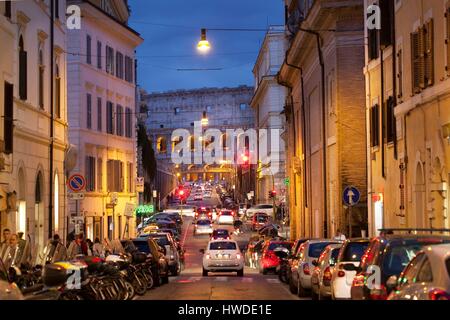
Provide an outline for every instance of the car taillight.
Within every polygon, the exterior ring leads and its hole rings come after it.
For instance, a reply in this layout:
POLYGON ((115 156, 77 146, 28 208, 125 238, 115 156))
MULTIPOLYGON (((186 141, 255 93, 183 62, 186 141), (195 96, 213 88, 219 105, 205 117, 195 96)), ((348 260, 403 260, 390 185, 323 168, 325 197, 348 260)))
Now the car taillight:
POLYGON ((442 290, 436 289, 430 292, 429 291, 429 296, 430 300, 450 300, 450 293, 448 293, 442 290))
POLYGON ((338 277, 345 277, 345 272, 341 270, 339 271, 338 272, 338 277))
POLYGON ((378 288, 374 288, 370 290, 370 299, 373 300, 386 300, 388 296, 386 287, 384 285, 380 285, 378 288))
POLYGON ((308 262, 307 264, 306 262, 303 266, 303 273, 306 275, 310 275, 310 270, 308 262))
POLYGON ((237 254, 236 257, 239 261, 241 258, 241 254, 237 254))
POLYGON ((208 260, 211 258, 210 254, 206 254, 205 258, 208 260))
POLYGON ((331 281, 332 277, 331 270, 330 272, 330 267, 327 267, 324 271, 323 280, 326 281, 331 281))

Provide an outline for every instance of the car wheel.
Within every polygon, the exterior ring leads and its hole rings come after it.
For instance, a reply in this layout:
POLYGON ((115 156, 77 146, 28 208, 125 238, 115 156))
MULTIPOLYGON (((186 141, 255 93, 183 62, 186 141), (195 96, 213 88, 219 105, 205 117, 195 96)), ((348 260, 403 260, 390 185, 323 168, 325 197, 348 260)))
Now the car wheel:
POLYGON ((166 276, 162 278, 162 284, 168 284, 169 282, 169 277, 167 274, 166 276))
POLYGON ((292 294, 297 294, 297 290, 298 291, 296 287, 293 282, 292 278, 290 278, 289 281, 289 289, 292 294))
POLYGON ((268 271, 266 268, 262 268, 262 273, 263 275, 267 275, 268 271))
POLYGON ((244 275, 244 269, 241 269, 237 271, 237 276, 239 277, 243 277, 244 275))
POLYGON ((301 284, 300 278, 299 278, 297 283, 298 295, 300 297, 305 297, 307 296, 307 292, 306 291, 301 284))
POLYGON ((202 276, 207 277, 208 275, 208 271, 203 268, 202 275, 202 276))

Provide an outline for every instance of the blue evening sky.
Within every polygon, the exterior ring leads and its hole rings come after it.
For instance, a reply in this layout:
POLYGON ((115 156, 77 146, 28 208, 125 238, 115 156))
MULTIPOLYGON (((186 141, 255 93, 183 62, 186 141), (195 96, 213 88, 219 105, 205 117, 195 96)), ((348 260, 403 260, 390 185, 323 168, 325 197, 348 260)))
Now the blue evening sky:
POLYGON ((137 49, 138 67, 138 81, 141 87, 149 92, 208 87, 219 87, 244 85, 253 85, 252 69, 265 33, 261 31, 257 32, 242 32, 208 31, 207 37, 213 47, 209 55, 200 55, 195 48, 200 36, 200 28, 227 28, 264 29, 269 25, 282 25, 284 21, 284 0, 130 0, 131 16, 129 23, 144 39, 144 43, 137 49), (176 69, 208 69, 222 68, 218 71, 180 71, 176 69))

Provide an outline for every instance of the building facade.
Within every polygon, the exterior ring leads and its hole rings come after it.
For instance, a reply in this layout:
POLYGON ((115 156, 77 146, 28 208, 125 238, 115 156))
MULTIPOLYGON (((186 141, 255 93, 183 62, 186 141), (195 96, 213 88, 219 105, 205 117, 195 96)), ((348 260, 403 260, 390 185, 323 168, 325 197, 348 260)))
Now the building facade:
MULTIPOLYGON (((189 139, 192 154, 201 157, 202 151, 193 140, 196 123, 200 125, 201 119, 207 119, 207 125, 205 122, 202 131, 213 128, 220 130, 223 134, 221 138, 223 148, 227 149, 231 145, 227 145, 226 130, 254 128, 254 113, 249 104, 253 95, 253 87, 240 86, 235 88, 206 88, 190 90, 181 90, 158 93, 142 94, 142 100, 148 105, 148 112, 147 129, 154 143, 158 167, 159 182, 157 188, 161 193, 162 199, 177 186, 172 183, 174 175, 180 181, 195 181, 200 180, 205 181, 209 180, 218 181, 234 181, 236 193, 242 194, 246 192, 238 190, 237 167, 224 161, 222 164, 208 165, 203 162, 199 164, 185 164, 175 165, 172 161, 172 155, 179 141, 172 141, 172 132, 177 129, 185 129, 192 133, 189 139), (163 190, 165 182, 174 188, 163 190)), ((246 181, 254 180, 242 178, 246 181)), ((200 141, 200 146, 204 145, 200 141)))
MULTIPOLYGON (((450 2, 445 0, 431 0, 412 6, 404 1, 380 1, 381 18, 381 30, 365 28, 367 37, 365 74, 366 80, 367 137, 368 185, 369 195, 368 202, 370 229, 370 234, 376 235, 381 227, 402 228, 449 228, 448 187, 450 174, 450 2)), ((365 1, 366 9, 373 1, 365 1)))
POLYGON ((67 4, 77 4, 81 9, 82 18, 81 30, 68 30, 68 67, 69 71, 68 82, 69 134, 70 142, 78 148, 77 164, 70 174, 79 173, 85 176, 86 182, 85 198, 77 204, 75 200, 69 200, 68 212, 73 216, 78 216, 84 219, 83 229, 89 239, 101 238, 114 239, 133 236, 135 231, 135 219, 132 213, 138 201, 135 185, 137 175, 136 134, 136 94, 135 49, 143 41, 139 34, 127 25, 130 12, 126 1, 86 1, 70 0, 67 4))
POLYGON ((25 238, 30 240, 34 254, 40 251, 54 233, 58 233, 62 238, 67 234, 66 214, 64 161, 67 147, 66 58, 65 0, 54 4, 54 15, 51 14, 51 1, 1 1, 0 6, 0 42, 2 47, 0 54, 0 229, 9 228, 13 233, 24 232, 25 238), (52 25, 50 16, 55 16, 52 25))
POLYGON ((255 81, 255 92, 251 102, 251 106, 255 111, 255 117, 256 127, 261 133, 267 129, 267 133, 260 136, 263 139, 267 139, 267 141, 260 141, 258 152, 258 165, 256 187, 256 201, 260 203, 269 203, 273 201, 269 196, 269 192, 275 190, 279 202, 286 203, 287 192, 285 182, 285 142, 280 136, 285 127, 285 116, 282 114, 286 100, 287 92, 287 88, 277 83, 277 74, 284 60, 287 47, 287 38, 285 32, 285 26, 271 26, 264 39, 253 70, 255 81), (271 150, 266 149, 270 144, 271 150))
POLYGON ((285 85, 289 91, 285 111, 287 122, 285 135, 288 146, 287 155, 287 171, 290 178, 289 206, 292 237, 331 237, 339 230, 348 235, 361 236, 360 230, 367 229, 367 188, 365 122, 365 94, 364 77, 361 71, 364 65, 364 1, 285 1, 287 14, 286 27, 290 42, 286 57, 278 76, 279 83, 285 85), (348 186, 353 186, 359 189, 361 196, 360 203, 350 210, 343 204, 343 191, 348 186))

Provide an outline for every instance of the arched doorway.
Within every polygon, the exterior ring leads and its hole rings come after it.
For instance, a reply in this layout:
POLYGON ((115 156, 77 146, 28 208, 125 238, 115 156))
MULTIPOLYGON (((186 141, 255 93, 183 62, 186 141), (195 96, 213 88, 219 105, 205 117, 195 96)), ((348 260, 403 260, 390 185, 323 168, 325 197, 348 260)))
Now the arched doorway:
POLYGON ((17 213, 16 226, 17 232, 24 232, 25 237, 28 233, 28 229, 27 227, 29 219, 27 216, 26 199, 25 176, 22 168, 20 168, 18 172, 18 198, 17 196, 18 202, 18 209, 17 213))
POLYGON ((415 227, 419 228, 423 228, 425 224, 425 182, 422 165, 418 163, 416 168, 416 172, 415 195, 415 205, 416 213, 415 215, 416 219, 415 223, 415 227))
POLYGON ((37 252, 41 252, 45 244, 45 238, 44 227, 45 223, 44 210, 44 203, 43 176, 40 170, 36 178, 35 189, 35 215, 34 220, 35 224, 34 235, 34 241, 35 239, 34 245, 37 246, 37 252))

